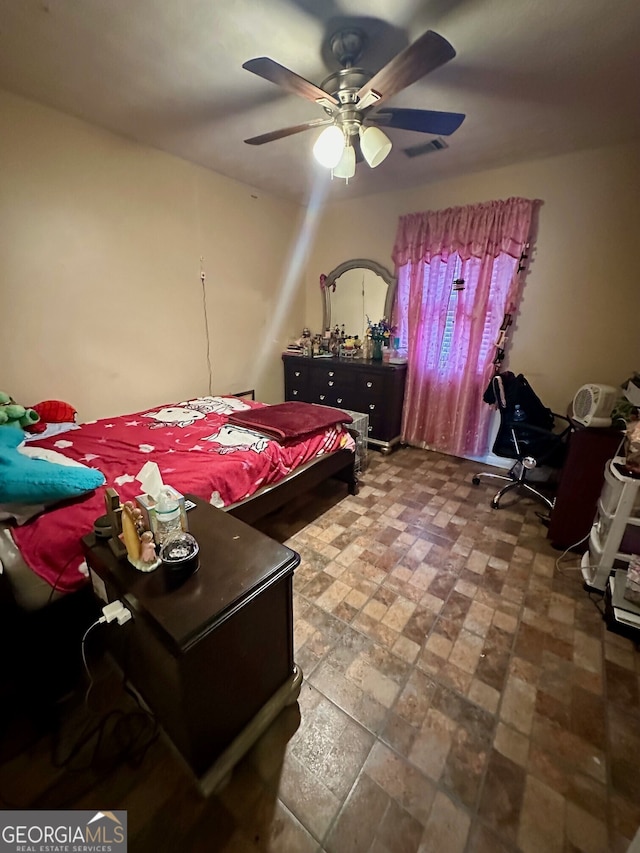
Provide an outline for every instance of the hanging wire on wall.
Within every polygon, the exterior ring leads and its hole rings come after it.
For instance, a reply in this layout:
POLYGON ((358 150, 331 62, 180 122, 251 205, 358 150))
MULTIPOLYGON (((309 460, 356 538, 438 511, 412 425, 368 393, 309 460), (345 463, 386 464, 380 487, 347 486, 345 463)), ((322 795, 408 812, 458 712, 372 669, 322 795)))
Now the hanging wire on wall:
POLYGON ((200 263, 200 278, 202 289, 203 311, 205 327, 206 345, 206 356, 208 371, 208 391, 210 397, 212 394, 212 371, 210 351, 210 336, 208 320, 206 293, 206 274, 203 265, 204 260, 201 256, 200 263))

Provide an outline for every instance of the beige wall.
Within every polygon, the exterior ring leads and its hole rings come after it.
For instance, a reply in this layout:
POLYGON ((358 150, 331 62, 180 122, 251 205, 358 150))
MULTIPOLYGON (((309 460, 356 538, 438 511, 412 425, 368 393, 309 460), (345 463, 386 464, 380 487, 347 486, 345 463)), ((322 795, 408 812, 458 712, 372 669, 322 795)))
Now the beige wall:
MULTIPOLYGON (((618 384, 640 367, 640 293, 636 254, 640 237, 640 146, 627 145, 580 152, 469 175, 411 190, 334 203, 327 209, 308 263, 306 323, 315 331, 320 329, 322 318, 318 277, 351 257, 369 257, 392 269, 391 254, 399 215, 407 213, 517 196, 542 199, 537 247, 526 283, 521 308, 508 354, 508 368, 525 374, 547 405, 563 412, 578 387, 587 382, 618 384)), ((429 171, 427 158, 415 166, 429 171)))
POLYGON ((21 98, 0 91, 0 387, 25 405, 53 397, 75 404, 83 420, 120 413, 207 392, 209 385, 199 258, 205 269, 214 394, 256 386, 259 398, 269 401, 282 400, 282 367, 279 355, 284 341, 302 327, 304 295, 299 270, 291 269, 290 254, 298 232, 299 208, 177 158, 137 144, 21 98), (278 301, 283 288, 289 288, 285 305, 278 301))
POLYGON ((83 419, 114 414, 207 392, 208 378, 199 258, 205 268, 214 393, 255 387, 261 400, 282 400, 281 346, 305 324, 319 331, 322 317, 318 276, 350 257, 369 257, 388 266, 399 214, 519 195, 543 199, 538 242, 510 349, 508 367, 526 374, 547 404, 562 411, 579 385, 591 381, 616 384, 640 366, 640 291, 636 279, 635 251, 640 231, 638 146, 619 146, 531 162, 394 193, 334 203, 327 208, 309 251, 304 240, 313 239, 314 214, 307 219, 296 206, 161 152, 134 143, 18 97, 0 91, 0 388, 26 404, 55 397, 74 403, 83 419))

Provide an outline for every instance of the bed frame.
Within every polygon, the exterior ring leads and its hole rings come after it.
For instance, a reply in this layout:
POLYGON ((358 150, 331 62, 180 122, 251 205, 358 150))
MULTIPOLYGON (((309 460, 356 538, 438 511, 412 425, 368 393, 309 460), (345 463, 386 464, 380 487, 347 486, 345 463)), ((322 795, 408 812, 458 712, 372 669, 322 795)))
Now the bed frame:
POLYGON ((331 477, 347 483, 349 494, 356 495, 358 490, 358 479, 355 470, 355 454, 347 450, 339 450, 325 456, 311 460, 298 468, 276 484, 265 486, 249 498, 228 506, 225 510, 237 518, 249 524, 253 523, 278 509, 304 492, 308 491, 327 479, 331 477))

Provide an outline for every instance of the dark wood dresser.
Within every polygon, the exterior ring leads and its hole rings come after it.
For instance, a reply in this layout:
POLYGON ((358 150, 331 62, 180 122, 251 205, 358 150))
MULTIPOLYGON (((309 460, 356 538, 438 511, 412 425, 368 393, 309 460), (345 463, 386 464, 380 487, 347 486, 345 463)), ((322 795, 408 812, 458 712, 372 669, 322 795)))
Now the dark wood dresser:
POLYGON ((133 619, 120 627, 107 625, 109 648, 127 677, 157 717, 172 744, 187 763, 205 794, 222 786, 240 758, 286 704, 295 703, 303 676, 293 660, 292 577, 300 555, 224 512, 194 497, 197 507, 188 513, 189 529, 200 545, 200 568, 177 588, 168 578, 162 565, 151 573, 141 573, 124 560, 116 559, 105 541, 89 535, 82 540, 96 595, 106 601, 121 600, 132 613, 133 619))
POLYGON ((285 399, 327 405, 367 414, 369 418, 369 443, 387 452, 400 441, 402 414, 406 376, 406 364, 396 365, 379 362, 333 358, 311 358, 283 355, 285 382, 285 399))

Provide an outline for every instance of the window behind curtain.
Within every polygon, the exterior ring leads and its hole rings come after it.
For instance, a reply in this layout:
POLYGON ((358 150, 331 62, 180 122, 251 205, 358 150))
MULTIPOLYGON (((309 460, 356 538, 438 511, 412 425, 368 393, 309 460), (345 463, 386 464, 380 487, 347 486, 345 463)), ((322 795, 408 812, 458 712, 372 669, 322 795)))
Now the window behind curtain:
POLYGON ((481 404, 481 397, 492 373, 492 363, 509 289, 518 265, 518 260, 503 252, 493 259, 470 258, 464 262, 458 253, 433 256, 430 263, 407 264, 399 269, 396 320, 401 343, 410 349, 410 358, 418 384, 418 405, 427 407, 426 413, 412 425, 410 417, 405 416, 404 436, 408 442, 449 452, 460 452, 461 433, 465 434, 463 444, 467 452, 477 456, 485 452, 484 435, 477 432, 477 418, 470 412, 481 404), (463 290, 453 290, 456 279, 464 279, 463 290), (409 325, 417 331, 410 345, 409 325))

